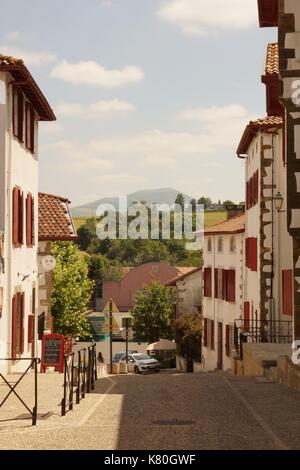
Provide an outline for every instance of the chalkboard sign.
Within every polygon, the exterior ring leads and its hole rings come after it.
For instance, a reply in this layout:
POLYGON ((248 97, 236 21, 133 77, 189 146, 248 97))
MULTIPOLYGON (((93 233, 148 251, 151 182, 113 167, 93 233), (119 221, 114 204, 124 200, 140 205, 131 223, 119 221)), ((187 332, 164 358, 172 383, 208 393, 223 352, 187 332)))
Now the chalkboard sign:
POLYGON ((42 353, 41 368, 41 372, 45 372, 47 367, 59 367, 59 372, 63 372, 63 364, 64 342, 64 336, 56 334, 52 334, 50 335, 44 335, 42 341, 42 353))

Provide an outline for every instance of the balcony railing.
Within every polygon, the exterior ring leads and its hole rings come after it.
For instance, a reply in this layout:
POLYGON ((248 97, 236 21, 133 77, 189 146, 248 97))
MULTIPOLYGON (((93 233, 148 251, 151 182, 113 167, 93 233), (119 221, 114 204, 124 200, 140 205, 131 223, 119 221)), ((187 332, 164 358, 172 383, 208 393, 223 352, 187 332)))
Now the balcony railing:
POLYGON ((291 344, 293 340, 293 326, 292 321, 262 320, 235 320, 234 337, 234 341, 235 347, 240 359, 243 359, 243 343, 262 343, 285 344, 291 344))

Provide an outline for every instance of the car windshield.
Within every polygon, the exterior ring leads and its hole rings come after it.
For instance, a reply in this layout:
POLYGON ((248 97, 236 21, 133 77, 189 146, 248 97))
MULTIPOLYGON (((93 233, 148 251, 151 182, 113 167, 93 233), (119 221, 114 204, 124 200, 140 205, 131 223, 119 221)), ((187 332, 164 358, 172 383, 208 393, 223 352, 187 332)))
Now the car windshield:
POLYGON ((151 357, 145 354, 137 354, 133 355, 133 358, 137 360, 147 360, 151 359, 151 357))

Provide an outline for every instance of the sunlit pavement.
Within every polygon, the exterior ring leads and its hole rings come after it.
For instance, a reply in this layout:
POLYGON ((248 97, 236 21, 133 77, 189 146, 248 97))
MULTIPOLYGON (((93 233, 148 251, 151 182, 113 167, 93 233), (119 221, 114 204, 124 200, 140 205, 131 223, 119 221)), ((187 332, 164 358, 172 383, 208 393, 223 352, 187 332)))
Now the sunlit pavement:
POLYGON ((143 375, 113 376, 98 380, 94 393, 89 395, 64 418, 60 417, 57 409, 53 415, 39 420, 37 428, 31 427, 29 421, 0 423, 0 449, 83 449, 132 450, 239 449, 300 449, 300 393, 289 390, 275 383, 262 383, 250 378, 238 378, 223 374, 183 374, 167 371, 159 374, 143 375))

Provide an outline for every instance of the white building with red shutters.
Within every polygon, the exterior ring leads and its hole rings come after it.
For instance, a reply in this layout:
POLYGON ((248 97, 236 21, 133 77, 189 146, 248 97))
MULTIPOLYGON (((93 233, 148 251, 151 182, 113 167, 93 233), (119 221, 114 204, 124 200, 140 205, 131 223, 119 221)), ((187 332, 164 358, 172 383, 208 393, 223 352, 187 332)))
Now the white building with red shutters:
POLYGON ((266 65, 261 81, 266 85, 267 116, 249 123, 243 134, 237 150, 238 157, 245 160, 246 203, 245 242, 246 240, 244 287, 244 316, 239 328, 255 342, 278 342, 282 340, 291 340, 292 328, 291 322, 293 311, 293 270, 292 239, 288 232, 284 213, 286 209, 287 180, 285 142, 283 130, 283 109, 279 101, 278 54, 278 44, 272 43, 267 46, 266 65), (284 202, 279 212, 277 208, 278 196, 284 202))
POLYGON ((36 325, 38 285, 38 268, 37 264, 38 248, 38 131, 40 121, 52 121, 56 118, 45 97, 22 60, 0 55, 0 167, 1 189, 0 206, 1 256, 1 277, 2 307, 0 313, 0 358, 16 358, 12 363, 0 362, 1 371, 21 371, 27 366, 19 358, 30 357, 36 355, 36 325))
POLYGON ((243 316, 243 289, 244 267, 244 249, 245 215, 238 215, 205 230, 205 235, 203 255, 204 261, 203 276, 204 280, 203 303, 203 338, 202 359, 204 371, 227 370, 231 368, 231 356, 234 340, 234 329, 235 321, 243 316))

